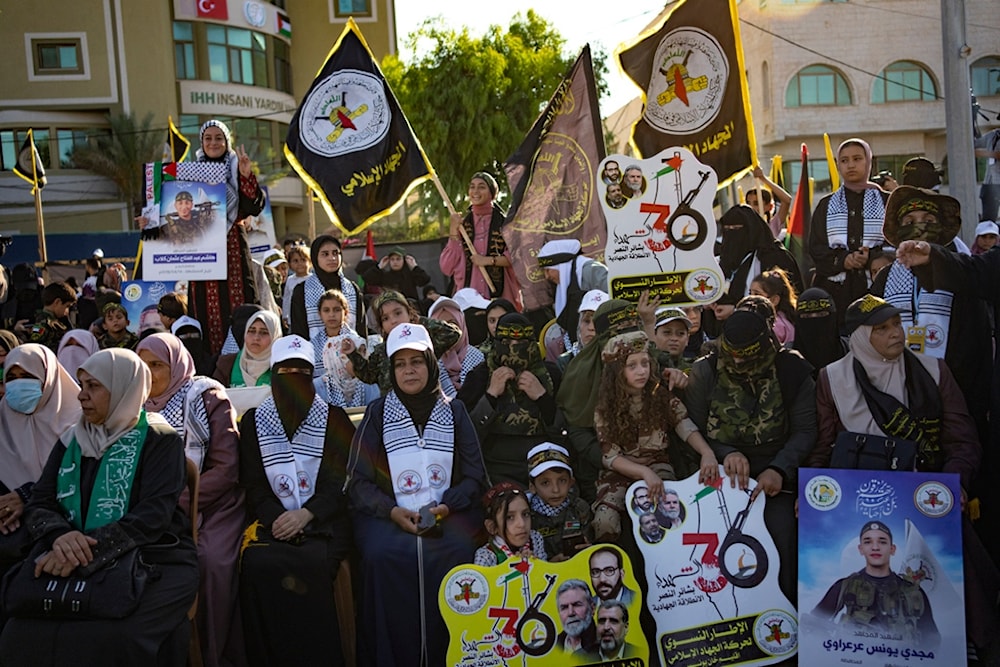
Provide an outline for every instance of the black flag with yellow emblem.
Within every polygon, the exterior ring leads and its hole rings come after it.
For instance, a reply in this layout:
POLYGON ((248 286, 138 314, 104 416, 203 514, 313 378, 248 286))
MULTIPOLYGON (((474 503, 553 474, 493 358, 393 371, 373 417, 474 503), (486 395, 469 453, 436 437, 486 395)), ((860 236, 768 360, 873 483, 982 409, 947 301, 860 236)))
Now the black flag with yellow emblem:
POLYGON ((18 176, 33 185, 32 194, 38 189, 44 188, 47 183, 47 179, 41 158, 33 139, 33 130, 29 129, 25 140, 18 154, 12 171, 18 176))
POLYGON ((736 4, 736 0, 680 0, 669 9, 660 23, 618 54, 623 71, 643 90, 644 106, 642 116, 633 126, 632 143, 643 157, 653 156, 666 148, 678 146, 686 148, 716 171, 720 185, 757 162, 736 4))
POLYGON ((284 153, 296 172, 319 197, 332 222, 346 234, 358 233, 374 221, 392 212, 415 185, 430 177, 432 170, 417 139, 354 21, 349 20, 290 123, 284 153))

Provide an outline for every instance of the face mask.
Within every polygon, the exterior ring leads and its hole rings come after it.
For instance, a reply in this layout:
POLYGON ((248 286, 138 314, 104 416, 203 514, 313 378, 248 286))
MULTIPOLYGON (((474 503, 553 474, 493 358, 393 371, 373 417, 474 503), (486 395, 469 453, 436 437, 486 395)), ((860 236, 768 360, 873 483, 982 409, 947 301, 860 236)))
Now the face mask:
POLYGON ((42 384, 40 380, 28 378, 7 381, 5 385, 6 389, 5 400, 13 410, 26 415, 34 412, 42 396, 42 384))

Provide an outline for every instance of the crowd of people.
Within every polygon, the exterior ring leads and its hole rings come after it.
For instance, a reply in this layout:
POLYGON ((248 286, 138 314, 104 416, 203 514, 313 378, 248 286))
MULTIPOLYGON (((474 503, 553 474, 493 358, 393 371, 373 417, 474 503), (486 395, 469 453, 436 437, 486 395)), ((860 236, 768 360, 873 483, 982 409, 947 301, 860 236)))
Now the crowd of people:
MULTIPOLYGON (((623 552, 638 564, 641 555, 626 518, 634 513, 642 540, 654 543, 685 520, 672 481, 695 475, 706 485, 725 479, 764 498, 764 518, 781 558, 779 584, 787 599, 796 601, 796 493, 798 468, 832 466, 842 433, 892 436, 914 441, 916 470, 956 472, 961 478, 967 574, 968 637, 983 664, 997 664, 1000 492, 991 483, 1000 469, 1000 379, 991 363, 999 259, 996 221, 981 221, 969 255, 957 238, 962 214, 955 199, 905 181, 890 194, 872 181, 872 151, 862 139, 849 139, 836 152, 843 185, 817 204, 809 240, 810 266, 801 265, 778 240, 790 197, 770 182, 720 217, 718 255, 728 288, 713 305, 676 307, 644 294, 636 304, 610 297, 606 268, 572 239, 553 240, 538 249, 539 266, 553 289, 552 326, 539 329, 537 313, 522 313, 519 287, 502 234, 496 178, 481 171, 470 178, 468 214, 453 216, 439 265, 451 288, 438 293, 426 271, 401 247, 347 275, 342 240, 330 234, 275 250, 261 264, 250 259, 243 220, 260 208, 260 192, 247 157, 221 122, 204 125, 198 159, 227 164, 229 280, 191 283, 186 293, 167 293, 138 335, 131 331, 120 293, 126 267, 91 257, 82 289, 15 273, 0 338, 3 381, 0 405, 0 563, 11 588, 23 577, 86 578, 133 550, 156 567, 136 605, 117 616, 39 618, 3 603, 0 665, 52 665, 98 657, 115 664, 182 664, 186 655, 191 607, 205 665, 343 664, 340 621, 356 612, 358 665, 444 665, 449 637, 436 600, 444 575, 457 564, 495 565, 522 554, 556 562, 603 543, 590 557, 591 581, 565 580, 556 593, 563 629, 558 644, 584 662, 631 656, 625 637, 634 593, 622 584, 623 552), (353 574, 354 608, 337 608, 333 591, 344 562, 353 574), (189 496, 185 458, 198 475, 198 496, 189 496), (625 491, 636 481, 643 483, 629 503, 625 491)), ((607 182, 628 183, 616 165, 602 176, 607 182)), ((865 581, 895 575, 872 569, 865 581)))

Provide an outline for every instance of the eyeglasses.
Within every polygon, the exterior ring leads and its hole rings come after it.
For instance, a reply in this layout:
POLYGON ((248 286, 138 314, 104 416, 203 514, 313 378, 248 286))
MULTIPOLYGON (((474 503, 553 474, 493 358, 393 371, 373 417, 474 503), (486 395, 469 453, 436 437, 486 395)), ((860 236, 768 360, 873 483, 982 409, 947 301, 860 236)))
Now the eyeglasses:
POLYGON ((591 568, 590 573, 592 578, 597 578, 602 574, 607 577, 613 576, 620 568, 613 566, 609 566, 602 568, 591 568))

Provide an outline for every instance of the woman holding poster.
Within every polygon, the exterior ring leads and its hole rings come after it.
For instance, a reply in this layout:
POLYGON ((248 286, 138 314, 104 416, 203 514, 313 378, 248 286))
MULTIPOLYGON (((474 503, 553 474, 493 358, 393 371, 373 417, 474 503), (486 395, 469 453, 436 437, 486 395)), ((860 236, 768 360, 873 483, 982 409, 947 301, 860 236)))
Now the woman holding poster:
MULTIPOLYGON (((816 396, 819 431, 816 446, 808 461, 809 467, 829 467, 838 435, 844 431, 916 441, 916 467, 917 471, 954 473, 960 476, 962 506, 978 469, 982 453, 975 427, 954 377, 943 360, 911 352, 907 349, 899 310, 878 297, 867 295, 849 305, 845 317, 850 350, 845 357, 820 371, 816 396)), ((963 556, 966 562, 966 602, 969 639, 981 650, 994 642, 995 629, 1000 623, 993 604, 1000 584, 996 570, 968 521, 963 524, 963 556)))
POLYGON ((242 145, 233 150, 230 130, 223 122, 212 119, 203 124, 200 131, 201 148, 196 151, 197 162, 222 163, 226 168, 226 207, 227 235, 226 239, 227 279, 218 281, 194 281, 189 284, 189 312, 206 327, 206 336, 212 353, 216 354, 221 350, 232 310, 245 303, 258 303, 258 298, 251 268, 251 259, 246 229, 241 222, 249 216, 257 215, 263 210, 265 198, 253 172, 251 159, 242 145))

